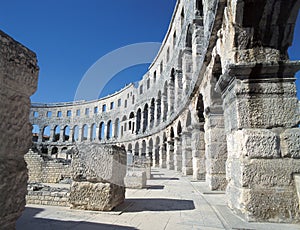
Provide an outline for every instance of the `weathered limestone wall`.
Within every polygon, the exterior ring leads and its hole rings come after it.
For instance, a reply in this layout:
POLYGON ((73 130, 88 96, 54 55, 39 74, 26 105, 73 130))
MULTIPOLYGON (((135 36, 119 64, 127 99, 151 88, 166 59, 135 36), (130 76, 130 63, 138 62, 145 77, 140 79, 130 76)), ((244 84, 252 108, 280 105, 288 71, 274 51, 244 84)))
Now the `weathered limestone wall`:
POLYGON ((294 75, 296 70, 300 68, 300 63, 285 63, 277 64, 265 64, 256 70, 254 65, 231 66, 229 70, 230 75, 224 75, 221 80, 227 79, 234 75, 235 79, 223 92, 224 98, 225 120, 228 147, 227 176, 228 183, 227 194, 229 206, 250 221, 296 222, 300 220, 299 203, 295 182, 294 175, 300 173, 300 129, 297 127, 299 123, 298 102, 296 91, 294 75), (247 73, 255 71, 255 81, 247 79, 247 73))
POLYGON ((72 177, 73 181, 71 186, 70 199, 71 208, 98 211, 109 211, 124 201, 125 197, 124 179, 126 172, 126 166, 127 156, 125 150, 116 146, 105 146, 94 143, 90 144, 81 144, 72 150, 74 150, 72 164, 72 177))
POLYGON ((28 171, 29 177, 28 182, 54 183, 58 183, 60 180, 71 177, 71 166, 67 164, 64 164, 60 162, 56 162, 56 160, 55 159, 51 160, 45 160, 37 153, 30 150, 25 156, 25 160, 27 164, 28 171))
POLYGON ((24 155, 28 150, 31 145, 31 126, 29 122, 30 101, 29 97, 35 92, 37 86, 38 70, 36 55, 0 30, 0 121, 0 179, 1 183, 0 190, 0 226, 4 229, 14 229, 16 220, 21 214, 25 205, 25 196, 27 192, 27 171, 26 164, 24 160, 24 155))

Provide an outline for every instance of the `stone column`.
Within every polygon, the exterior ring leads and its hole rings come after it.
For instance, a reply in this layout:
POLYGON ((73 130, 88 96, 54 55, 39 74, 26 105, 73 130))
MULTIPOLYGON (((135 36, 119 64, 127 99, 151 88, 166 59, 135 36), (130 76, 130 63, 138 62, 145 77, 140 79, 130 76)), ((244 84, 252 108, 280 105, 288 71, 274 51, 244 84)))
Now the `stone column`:
POLYGON ((49 142, 53 142, 55 133, 54 134, 54 129, 52 128, 51 127, 50 132, 49 142))
POLYGON ((64 135, 64 129, 62 128, 61 127, 60 132, 59 136, 60 134, 58 142, 63 142, 64 140, 63 141, 64 135))
POLYGON ((174 103, 175 97, 174 92, 175 94, 174 87, 174 81, 173 83, 171 79, 168 85, 168 96, 167 100, 168 112, 167 117, 171 116, 174 112, 174 103))
POLYGON ((73 141, 72 138, 73 140, 74 129, 73 131, 74 127, 72 129, 70 126, 69 140, 67 141, 71 143, 73 141))
POLYGON ((205 160, 205 150, 204 131, 204 125, 203 123, 198 125, 192 126, 194 127, 192 131, 192 141, 191 145, 193 146, 192 150, 193 164, 193 179, 196 180, 205 180, 206 173, 205 160))
POLYGON ((206 180, 211 190, 220 190, 225 191, 227 183, 226 180, 226 171, 227 149, 226 136, 224 126, 224 119, 223 110, 221 106, 211 106, 207 112, 206 110, 205 121, 205 146, 206 168, 206 180))
POLYGON ((248 221, 265 221, 288 222, 299 221, 299 199, 296 191, 298 186, 295 181, 295 175, 300 173, 300 137, 298 100, 296 96, 295 72, 300 69, 300 62, 282 62, 280 63, 262 63, 258 65, 250 64, 230 66, 226 74, 222 76, 218 82, 218 88, 222 93, 224 100, 223 104, 228 147, 227 174, 228 185, 226 191, 229 207, 242 214, 248 221))
POLYGON ((92 127, 90 126, 88 126, 87 131, 87 141, 91 141, 91 135, 92 137, 91 133, 92 127))
POLYGON ((43 129, 39 128, 38 139, 38 141, 36 142, 41 143, 42 142, 43 136, 43 129))
POLYGON ((191 127, 187 127, 182 133, 182 174, 186 176, 187 175, 193 175, 193 161, 192 154, 191 137, 192 137, 191 130, 192 130, 191 127))
POLYGON ((166 152, 164 146, 164 144, 162 144, 159 148, 159 158, 160 156, 159 161, 159 166, 162 168, 166 168, 166 152))
POLYGON ((83 138, 82 131, 82 126, 78 126, 78 142, 82 142, 83 140, 83 139, 82 136, 83 138))
POLYGON ((160 123, 162 119, 162 109, 161 105, 162 103, 161 98, 159 99, 158 97, 156 100, 156 105, 155 114, 156 118, 155 116, 156 122, 157 127, 160 123))
POLYGON ((28 151, 32 143, 32 127, 29 122, 30 104, 30 97, 35 91, 37 86, 38 72, 38 68, 35 54, 8 36, 4 32, 0 31, 0 115, 0 141, 1 145, 0 152, 0 179, 1 183, 0 190, 0 223, 1 229, 15 229, 15 222, 21 215, 26 203, 25 196, 27 193, 27 181, 28 177, 26 164, 24 160, 24 156, 28 151))
POLYGON ((167 112, 168 108, 167 101, 167 97, 163 92, 162 96, 161 111, 162 118, 161 121, 166 121, 167 119, 167 112))
POLYGON ((98 125, 96 125, 96 132, 95 141, 98 142, 99 142, 99 138, 100 126, 98 125))
POLYGON ((174 140, 174 167, 176 171, 181 172, 182 168, 182 146, 181 137, 175 137, 174 140))
POLYGON ((167 143, 167 168, 170 170, 174 170, 174 141, 173 139, 169 137, 167 143))
POLYGON ((182 62, 183 78, 183 86, 182 95, 184 99, 188 93, 190 89, 190 86, 192 74, 192 67, 193 69, 192 62, 192 50, 187 48, 183 52, 182 62))

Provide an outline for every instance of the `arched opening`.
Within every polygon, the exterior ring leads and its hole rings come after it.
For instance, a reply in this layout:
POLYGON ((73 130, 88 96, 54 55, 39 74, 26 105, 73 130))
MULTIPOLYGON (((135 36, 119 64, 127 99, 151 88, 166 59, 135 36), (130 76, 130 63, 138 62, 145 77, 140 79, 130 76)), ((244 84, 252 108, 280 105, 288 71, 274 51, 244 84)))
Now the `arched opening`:
POLYGON ((135 156, 139 156, 139 144, 137 141, 135 144, 134 154, 135 156))
POLYGON ((150 128, 154 127, 153 126, 155 117, 154 118, 155 114, 155 100, 156 99, 152 98, 150 108, 150 128))
POLYGON ((197 115, 199 122, 205 122, 204 111, 204 105, 202 93, 201 95, 200 93, 198 98, 196 107, 197 115))
POLYGON ((176 69, 172 68, 169 82, 169 96, 168 101, 169 111, 171 115, 174 111, 175 93, 175 70, 176 69))
POLYGON ((53 142, 56 142, 60 140, 60 126, 55 126, 54 131, 53 138, 53 142))
POLYGON ((70 127, 68 126, 66 126, 64 127, 63 138, 64 143, 65 141, 69 141, 70 137, 70 127))
POLYGON ((39 126, 34 124, 33 126, 32 124, 32 141, 34 142, 38 142, 38 139, 40 131, 39 126))
POLYGON ((107 124, 107 133, 106 137, 108 140, 112 138, 112 123, 110 119, 107 124))
POLYGON ((157 125, 159 124, 161 117, 161 91, 159 91, 158 94, 156 101, 157 105, 156 107, 157 113, 157 125))
POLYGON ((192 27, 193 26, 189 25, 187 30, 186 41, 186 48, 192 48, 192 36, 193 30, 192 32, 192 27))
POLYGON ((160 159, 159 155, 160 141, 160 139, 158 135, 156 138, 154 152, 154 160, 153 164, 155 167, 159 167, 159 157, 160 159))
MULTIPOLYGON (((120 123, 120 121, 118 117, 115 121, 114 130, 114 137, 117 138, 119 137, 120 123)), ((126 123, 125 124, 126 126, 126 123)))
POLYGON ((141 128, 141 109, 139 108, 137 112, 136 121, 136 134, 138 134, 141 128))
POLYGON ((130 132, 134 133, 135 128, 134 119, 134 112, 131 112, 129 116, 129 120, 128 127, 129 125, 128 129, 132 131, 130 132))
POLYGON ((144 156, 145 158, 146 154, 146 142, 144 139, 142 142, 142 149, 141 156, 144 156))
POLYGON ((79 139, 79 128, 76 124, 76 126, 74 126, 73 131, 73 139, 72 137, 73 142, 77 142, 79 139))
POLYGON ((93 124, 92 124, 90 133, 91 141, 97 140, 96 139, 97 127, 95 123, 93 124))
POLYGON ((51 151, 51 155, 52 159, 53 157, 57 158, 58 156, 58 148, 57 147, 53 147, 51 151))
POLYGON ((203 17, 203 5, 202 0, 196 0, 196 15, 200 17, 203 17))
POLYGON ((45 126, 47 127, 44 127, 43 131, 43 135, 42 140, 43 142, 51 140, 50 139, 50 126, 45 126))
POLYGON ((82 136, 81 140, 84 141, 86 141, 88 138, 88 125, 84 124, 86 125, 83 125, 82 130, 82 136))
POLYGON ((127 117, 124 115, 121 122, 121 137, 123 137, 124 133, 124 131, 126 131, 127 122, 126 124, 127 120, 127 117))
POLYGON ((143 132, 145 132, 148 127, 148 105, 147 103, 144 107, 143 116, 143 132))
POLYGON ((181 122, 179 120, 177 127, 177 136, 181 136, 182 132, 181 122))
POLYGON ((132 144, 130 144, 132 143, 128 144, 127 151, 128 152, 132 153, 132 144))
POLYGON ((148 152, 151 164, 152 167, 153 164, 153 141, 151 137, 148 144, 148 152))
POLYGON ((99 128, 99 140, 103 140, 105 137, 105 126, 104 122, 101 122, 99 128))

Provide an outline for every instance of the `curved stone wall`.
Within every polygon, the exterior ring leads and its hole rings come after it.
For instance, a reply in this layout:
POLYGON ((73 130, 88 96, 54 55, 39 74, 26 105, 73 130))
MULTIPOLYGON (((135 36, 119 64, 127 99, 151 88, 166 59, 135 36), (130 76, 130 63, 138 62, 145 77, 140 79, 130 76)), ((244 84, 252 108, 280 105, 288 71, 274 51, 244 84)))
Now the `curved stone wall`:
POLYGON ((299 68, 300 63, 288 61, 287 49, 292 43, 293 31, 300 4, 300 0, 294 0, 287 3, 283 0, 275 1, 244 1, 202 0, 178 1, 168 31, 158 54, 137 87, 131 84, 113 95, 94 101, 51 104, 32 104, 30 118, 33 125, 37 125, 33 140, 47 153, 59 154, 77 142, 99 142, 105 144, 116 144, 137 155, 147 156, 152 159, 153 165, 178 171, 186 175, 193 175, 194 179, 206 180, 212 190, 226 190, 230 207, 250 220, 290 221, 299 219, 298 203, 293 175, 300 172, 299 154, 300 150, 299 127, 300 117, 294 75, 299 68), (278 172, 287 179, 281 180, 278 172))

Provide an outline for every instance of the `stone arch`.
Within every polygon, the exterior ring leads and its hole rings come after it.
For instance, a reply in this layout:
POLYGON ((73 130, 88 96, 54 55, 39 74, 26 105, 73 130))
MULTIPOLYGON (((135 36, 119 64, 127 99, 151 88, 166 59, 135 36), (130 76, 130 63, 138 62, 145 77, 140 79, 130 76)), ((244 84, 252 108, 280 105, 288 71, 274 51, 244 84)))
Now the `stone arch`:
POLYGON ((143 132, 145 132, 148 127, 148 121, 149 111, 149 107, 147 103, 146 103, 144 107, 143 114, 143 132))
POLYGON ((60 126, 58 125, 57 124, 54 128, 53 138, 53 142, 56 142, 60 140, 60 126))
POLYGON ((98 137, 99 135, 99 140, 104 140, 105 138, 105 123, 104 122, 100 122, 99 129, 99 133, 98 137))
POLYGON ((68 125, 64 127, 63 138, 64 143, 65 141, 69 141, 70 137, 70 128, 68 125))

